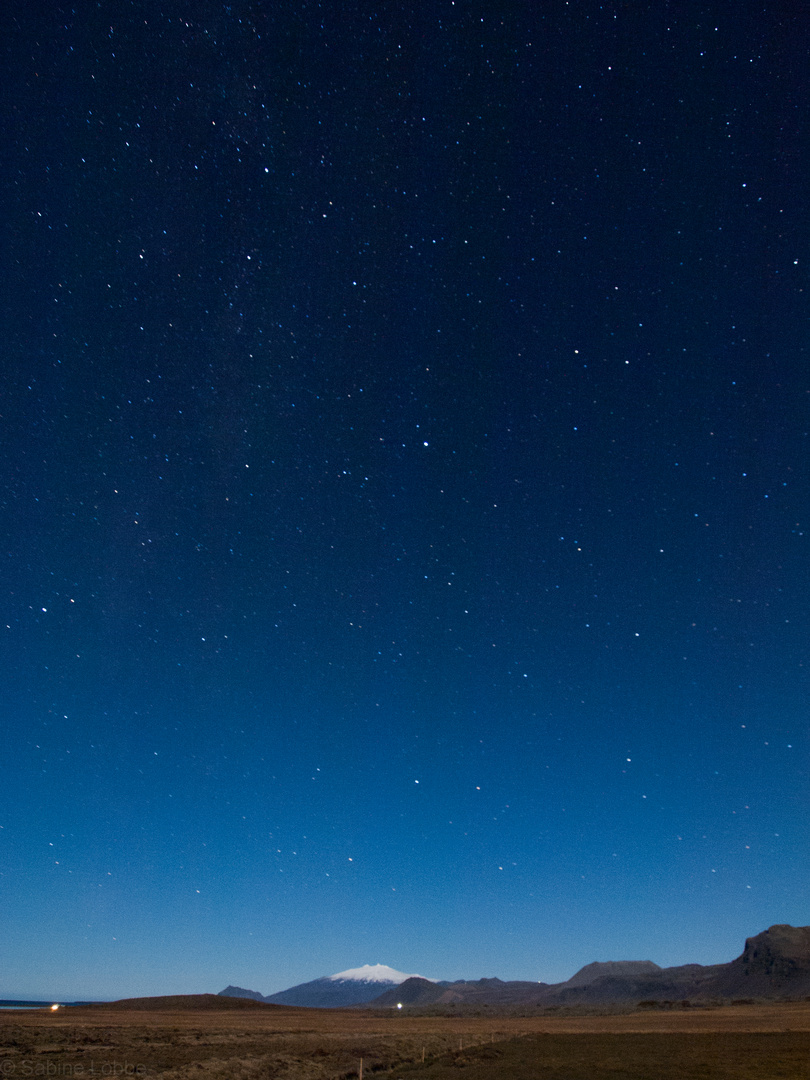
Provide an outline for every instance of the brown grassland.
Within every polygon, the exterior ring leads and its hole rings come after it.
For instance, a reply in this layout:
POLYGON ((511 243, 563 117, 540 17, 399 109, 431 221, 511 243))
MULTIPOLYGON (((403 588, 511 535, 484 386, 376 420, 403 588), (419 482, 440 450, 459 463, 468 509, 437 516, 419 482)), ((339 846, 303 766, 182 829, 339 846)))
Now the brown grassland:
POLYGON ((459 1015, 419 1015, 409 1013, 285 1008, 252 1004, 224 1007, 208 996, 195 999, 161 999, 112 1005, 0 1013, 0 1078, 145 1076, 173 1080, 348 1080, 363 1074, 365 1080, 375 1077, 479 1080, 738 1080, 810 1080, 810 1002, 744 1004, 707 1008, 650 1008, 613 1014, 459 1015))

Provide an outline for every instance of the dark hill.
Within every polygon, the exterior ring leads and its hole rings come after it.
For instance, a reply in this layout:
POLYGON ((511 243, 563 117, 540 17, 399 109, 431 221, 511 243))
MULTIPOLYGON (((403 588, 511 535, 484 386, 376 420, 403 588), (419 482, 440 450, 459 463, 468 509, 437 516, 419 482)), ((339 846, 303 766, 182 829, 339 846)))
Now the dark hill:
POLYGON ((632 978, 642 976, 654 976, 662 970, 658 965, 650 961, 610 961, 608 962, 593 962, 580 969, 565 985, 571 987, 589 985, 597 979, 608 976, 616 978, 632 978))
POLYGON ((412 977, 398 985, 389 989, 373 1000, 374 1007, 395 1007, 399 1004, 416 1004, 423 1005, 432 1004, 441 1000, 442 995, 447 987, 447 983, 435 983, 429 980, 417 977, 412 977))
POLYGON ((216 994, 201 994, 199 995, 175 995, 126 999, 105 1003, 96 1003, 88 1007, 121 1010, 166 1011, 212 1011, 264 1009, 280 1008, 250 999, 237 997, 222 997, 216 994))
POLYGON ((495 978, 485 978, 475 981, 463 981, 434 983, 418 978, 412 978, 386 992, 369 1004, 374 1007, 394 1007, 398 1004, 407 1005, 485 1005, 496 1004, 502 1006, 521 1004, 535 999, 540 992, 547 988, 547 984, 519 981, 505 981, 495 978))

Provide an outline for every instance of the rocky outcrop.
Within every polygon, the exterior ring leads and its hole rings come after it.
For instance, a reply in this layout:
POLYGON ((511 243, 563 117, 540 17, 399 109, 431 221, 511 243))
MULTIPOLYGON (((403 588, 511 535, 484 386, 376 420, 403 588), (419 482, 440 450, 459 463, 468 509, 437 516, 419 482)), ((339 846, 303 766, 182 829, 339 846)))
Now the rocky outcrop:
POLYGON ((776 980, 791 980, 810 972, 810 927, 795 927, 784 924, 777 924, 757 936, 747 939, 742 956, 735 962, 742 966, 746 976, 758 976, 763 975, 776 980))

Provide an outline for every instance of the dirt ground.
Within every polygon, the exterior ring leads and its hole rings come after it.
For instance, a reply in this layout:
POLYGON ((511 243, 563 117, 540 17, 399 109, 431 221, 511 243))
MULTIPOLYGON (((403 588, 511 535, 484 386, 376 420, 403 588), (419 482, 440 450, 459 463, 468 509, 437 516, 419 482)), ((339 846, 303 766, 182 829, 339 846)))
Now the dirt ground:
POLYGON ((50 1011, 0 1012, 0 1080, 4 1077, 103 1077, 142 1076, 174 1080, 346 1080, 357 1076, 386 1075, 406 1079, 455 1077, 464 1080, 736 1080, 810 1080, 810 1002, 706 1008, 646 1009, 619 1015, 421 1016, 395 1011, 383 1013, 262 1007, 218 1009, 209 1002, 205 1007, 170 1008, 80 1007, 50 1011))

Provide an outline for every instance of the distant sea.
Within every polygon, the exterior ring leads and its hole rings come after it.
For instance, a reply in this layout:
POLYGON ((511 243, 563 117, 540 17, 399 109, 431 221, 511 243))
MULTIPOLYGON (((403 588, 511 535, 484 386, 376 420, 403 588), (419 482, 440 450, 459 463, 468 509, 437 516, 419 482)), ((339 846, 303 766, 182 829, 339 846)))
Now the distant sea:
MULTIPOLYGON (((0 1010, 29 1009, 51 1009, 52 1005, 56 1003, 53 999, 46 1001, 28 1001, 17 999, 0 999, 0 1010)), ((57 1002, 62 1007, 68 1007, 72 1005, 87 1004, 87 1002, 57 1002)))
POLYGON ((6 1001, 0 1000, 0 1009, 6 1010, 11 1009, 49 1008, 54 1002, 43 1002, 39 1001, 35 1002, 13 1001, 6 1001))

